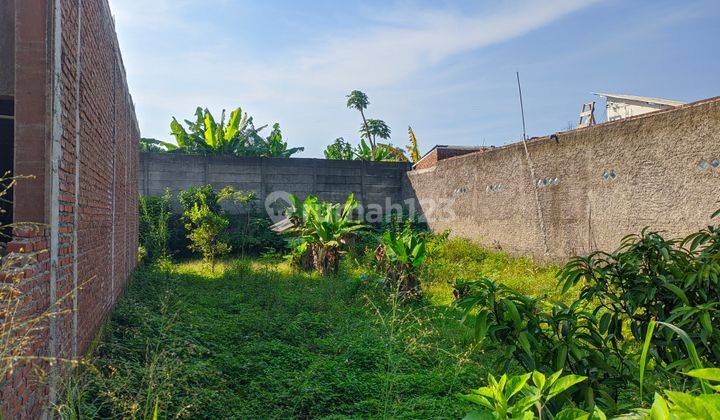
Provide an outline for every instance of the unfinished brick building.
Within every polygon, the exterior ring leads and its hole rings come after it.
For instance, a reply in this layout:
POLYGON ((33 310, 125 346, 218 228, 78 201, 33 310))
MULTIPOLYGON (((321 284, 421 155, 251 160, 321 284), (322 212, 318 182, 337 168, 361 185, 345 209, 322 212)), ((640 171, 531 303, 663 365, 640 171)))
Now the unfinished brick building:
MULTIPOLYGON (((18 313, 25 317, 51 310, 62 314, 47 318, 26 352, 28 356, 72 358, 82 355, 97 332, 102 321, 121 293, 136 262, 137 248, 137 178, 139 133, 108 0, 2 0, 0 7, 0 172, 9 171, 17 175, 33 175, 34 179, 23 180, 13 189, 12 205, 7 205, 3 222, 36 222, 36 227, 15 228, 12 238, 4 239, 4 253, 36 254, 34 266, 24 272, 20 286, 23 301, 18 313)), ((62 366, 37 366, 46 362, 20 362, 12 373, 0 379, 0 410, 6 418, 35 418, 41 415, 57 392, 56 379, 62 366), (37 374, 35 367, 42 367, 47 376, 37 374)))

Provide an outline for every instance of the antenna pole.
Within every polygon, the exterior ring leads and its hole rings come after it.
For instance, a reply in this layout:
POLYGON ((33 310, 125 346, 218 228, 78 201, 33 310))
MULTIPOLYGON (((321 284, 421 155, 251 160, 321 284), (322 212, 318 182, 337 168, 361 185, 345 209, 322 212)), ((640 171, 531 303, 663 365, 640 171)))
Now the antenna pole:
POLYGON ((518 85, 523 131, 523 145, 529 169, 529 173, 531 182, 531 187, 534 192, 536 208, 538 219, 539 229, 542 237, 545 255, 549 254, 549 249, 543 214, 540 202, 538 187, 533 164, 529 152, 527 145, 527 140, 525 119, 521 87, 520 83, 519 72, 516 72, 516 76, 518 85))
POLYGON ((523 134, 523 141, 527 140, 526 131, 526 125, 524 113, 523 99, 519 75, 519 71, 516 71, 516 75, 518 87, 520 104, 522 120, 523 134))

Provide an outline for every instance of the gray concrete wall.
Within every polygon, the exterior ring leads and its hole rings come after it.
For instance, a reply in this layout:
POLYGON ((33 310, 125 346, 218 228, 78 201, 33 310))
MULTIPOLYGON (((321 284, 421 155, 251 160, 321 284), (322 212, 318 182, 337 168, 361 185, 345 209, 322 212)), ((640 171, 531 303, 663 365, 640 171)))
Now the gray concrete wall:
POLYGON ((2 0, 0 3, 0 95, 7 95, 9 96, 14 94, 15 53, 14 47, 15 39, 15 13, 14 0, 2 0))
POLYGON ((365 207, 375 204, 385 208, 387 203, 400 204, 403 198, 402 183, 410 164, 402 163, 350 161, 298 158, 285 159, 273 158, 243 158, 214 156, 210 157, 174 154, 141 153, 140 162, 139 190, 142 195, 161 195, 167 187, 174 193, 192 186, 211 184, 218 189, 228 185, 240 190, 256 192, 258 199, 259 210, 263 210, 266 196, 277 191, 292 193, 302 199, 310 193, 328 201, 343 202, 350 193, 354 193, 357 200, 365 207))
POLYGON ((714 98, 670 110, 662 111, 528 141, 529 162, 521 143, 439 161, 436 168, 410 171, 404 191, 409 196, 416 197, 431 228, 437 231, 450 229, 454 235, 468 238, 488 246, 498 247, 515 254, 529 255, 541 260, 559 261, 595 250, 614 250, 625 235, 638 232, 647 225, 672 237, 683 236, 711 223, 710 216, 720 205, 720 98, 714 98), (529 161, 533 165, 535 180, 531 179, 529 161))

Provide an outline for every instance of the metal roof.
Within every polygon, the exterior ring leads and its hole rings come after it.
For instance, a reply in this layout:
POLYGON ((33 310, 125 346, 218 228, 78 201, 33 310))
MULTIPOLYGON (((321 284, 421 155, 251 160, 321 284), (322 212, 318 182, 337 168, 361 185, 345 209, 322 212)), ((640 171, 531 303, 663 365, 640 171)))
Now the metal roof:
POLYGON ((684 105, 684 102, 660 98, 638 96, 634 95, 617 94, 603 93, 593 93, 594 95, 602 97, 610 98, 614 98, 648 103, 661 105, 676 106, 684 105))

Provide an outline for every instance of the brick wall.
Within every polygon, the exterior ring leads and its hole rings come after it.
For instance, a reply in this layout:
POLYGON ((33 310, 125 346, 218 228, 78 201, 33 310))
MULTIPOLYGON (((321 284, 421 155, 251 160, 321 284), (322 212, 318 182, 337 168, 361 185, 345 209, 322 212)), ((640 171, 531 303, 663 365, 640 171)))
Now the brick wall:
POLYGON ((684 106, 527 141, 529 160, 521 143, 437 161, 436 167, 409 172, 405 195, 417 198, 430 226, 437 231, 450 229, 453 235, 464 237, 517 254, 529 255, 541 260, 562 261, 571 256, 599 249, 609 251, 615 249, 624 235, 638 232, 647 225, 673 236, 685 235, 710 223, 710 216, 720 205, 720 98, 713 98, 684 106), (529 162, 536 178, 531 178, 529 162))
MULTIPOLYGON (((20 282, 24 315, 31 317, 49 313, 56 314, 43 322, 26 354, 73 359, 84 353, 105 317, 121 293, 136 262, 137 242, 137 180, 139 132, 116 36, 108 0, 16 0, 15 51, 15 174, 34 175, 34 179, 21 182, 13 194, 15 222, 40 222, 39 228, 15 229, 16 235, 8 251, 37 254, 36 262, 20 282)), ((55 397, 58 390, 57 378, 65 368, 35 362, 18 364, 12 374, 5 378, 2 389, 2 413, 9 418, 37 418, 55 397)))
POLYGON ((488 148, 460 146, 455 146, 437 145, 417 162, 412 168, 417 170, 434 167, 438 161, 471 153, 474 153, 488 148))

